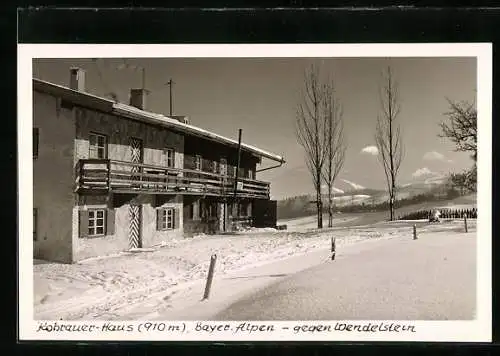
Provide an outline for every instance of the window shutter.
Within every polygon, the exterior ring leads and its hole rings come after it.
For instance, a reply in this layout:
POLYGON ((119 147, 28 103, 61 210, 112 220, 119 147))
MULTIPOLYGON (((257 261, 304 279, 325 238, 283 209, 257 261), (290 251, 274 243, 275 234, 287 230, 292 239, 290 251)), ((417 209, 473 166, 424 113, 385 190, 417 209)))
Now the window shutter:
POLYGON ((115 233, 115 209, 108 209, 106 215, 107 213, 106 220, 106 235, 114 235, 115 233))
POLYGON ((35 208, 33 210, 33 240, 36 241, 37 239, 37 230, 38 210, 39 209, 35 208))
POLYGON ((82 238, 88 237, 88 211, 86 210, 80 210, 79 213, 79 236, 82 238))
POLYGON ((38 156, 39 146, 39 128, 33 128, 33 158, 35 158, 35 160, 38 156))
POLYGON ((156 227, 157 231, 161 230, 161 213, 162 209, 156 209, 156 227))
POLYGON ((180 227, 180 213, 179 209, 175 208, 173 212, 174 216, 174 224, 173 228, 176 229, 180 227))

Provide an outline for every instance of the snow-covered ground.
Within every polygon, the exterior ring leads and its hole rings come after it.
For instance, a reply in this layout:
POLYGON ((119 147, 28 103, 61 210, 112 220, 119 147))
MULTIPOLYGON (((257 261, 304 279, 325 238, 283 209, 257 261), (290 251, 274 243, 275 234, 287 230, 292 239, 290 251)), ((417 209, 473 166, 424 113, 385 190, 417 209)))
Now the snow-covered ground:
MULTIPOLYGON (((117 254, 112 256, 90 259, 71 265, 34 261, 34 306, 36 319, 60 319, 67 320, 140 318, 152 310, 173 307, 169 303, 169 299, 173 292, 186 289, 194 283, 198 283, 206 278, 211 255, 217 254, 216 272, 217 276, 229 275, 235 272, 300 255, 329 250, 332 236, 336 238, 337 246, 381 239, 411 236, 412 230, 409 225, 388 223, 370 227, 344 228, 322 231, 306 229, 302 231, 279 231, 272 229, 257 229, 232 235, 198 236, 193 238, 169 242, 155 248, 117 254), (144 305, 144 310, 137 310, 134 306, 144 305)), ((463 223, 459 221, 431 225, 423 223, 418 232, 443 231, 461 231, 463 223)), ((469 229, 475 228, 475 221, 470 220, 469 229)))
MULTIPOLYGON (((288 231, 299 231, 303 232, 317 228, 317 219, 316 215, 315 215, 291 219, 285 219, 278 221, 278 225, 286 225, 288 231)), ((359 218, 355 216, 349 216, 347 217, 342 217, 334 218, 333 223, 334 226, 341 226, 346 223, 351 222, 359 218)), ((328 220, 328 215, 324 213, 323 218, 323 222, 324 226, 327 226, 328 220)))

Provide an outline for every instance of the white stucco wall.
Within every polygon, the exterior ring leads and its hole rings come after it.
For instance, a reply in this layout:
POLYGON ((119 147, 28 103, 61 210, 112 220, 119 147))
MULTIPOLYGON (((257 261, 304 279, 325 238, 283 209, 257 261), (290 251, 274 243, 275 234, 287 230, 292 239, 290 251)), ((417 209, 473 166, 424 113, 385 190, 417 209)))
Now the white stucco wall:
POLYGON ((165 199, 169 200, 157 205, 155 195, 145 194, 116 198, 111 197, 107 200, 107 196, 84 196, 79 199, 79 204, 74 207, 73 212, 75 230, 74 249, 75 261, 91 257, 107 255, 128 250, 129 248, 129 208, 130 204, 140 204, 142 213, 141 235, 142 247, 145 248, 160 244, 163 241, 167 241, 174 238, 181 238, 183 234, 182 196, 173 196, 165 199), (80 238, 78 232, 78 223, 79 211, 91 208, 99 208, 114 209, 115 215, 115 223, 114 234, 98 237, 80 238), (157 215, 156 208, 169 207, 175 208, 179 216, 179 225, 175 229, 163 231, 157 231, 157 215))
MULTIPOLYGON (((79 260, 91 257, 105 255, 127 250, 129 246, 129 227, 130 223, 129 208, 131 203, 140 204, 142 213, 141 235, 142 241, 142 247, 150 247, 172 238, 179 238, 183 236, 183 221, 182 196, 169 196, 170 200, 158 205, 154 194, 137 194, 123 195, 107 198, 107 196, 81 196, 75 203, 73 210, 73 241, 75 260, 79 260), (78 230, 79 209, 102 207, 114 209, 115 215, 115 230, 113 235, 94 238, 80 238, 78 230), (179 215, 180 224, 175 230, 157 231, 157 214, 155 210, 159 207, 171 207, 176 208, 179 215)), ((171 148, 175 149, 175 167, 183 168, 184 137, 160 127, 143 124, 133 120, 120 118, 86 109, 76 109, 76 131, 74 164, 76 165, 79 159, 89 158, 89 133, 93 132, 106 135, 108 139, 108 159, 131 161, 131 154, 129 139, 133 137, 141 139, 144 147, 143 160, 145 164, 165 166, 164 148, 171 148)))
POLYGON ((33 160, 33 204, 38 210, 37 227, 37 240, 33 242, 35 258, 64 262, 71 262, 73 257, 71 244, 72 238, 72 207, 74 203, 74 179, 73 160, 75 125, 73 113, 70 109, 62 108, 56 97, 33 91, 33 127, 39 128, 39 149, 38 158, 33 160))

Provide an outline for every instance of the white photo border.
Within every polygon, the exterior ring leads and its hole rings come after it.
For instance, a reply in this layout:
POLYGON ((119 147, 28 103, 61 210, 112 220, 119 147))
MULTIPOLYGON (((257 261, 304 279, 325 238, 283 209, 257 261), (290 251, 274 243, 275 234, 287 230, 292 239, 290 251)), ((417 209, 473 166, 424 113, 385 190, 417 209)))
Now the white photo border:
MULTIPOLYGON (((491 208, 492 179, 491 175, 492 121, 492 43, 430 43, 402 44, 222 44, 174 45, 58 44, 18 44, 18 166, 19 178, 18 229, 19 327, 19 340, 45 340, 202 341, 401 341, 492 342, 492 251, 491 208), (298 325, 331 325, 333 331, 337 322, 313 321, 261 322, 252 324, 262 324, 275 327, 273 332, 237 333, 226 330, 209 333, 195 331, 197 322, 177 321, 153 322, 173 331, 169 333, 159 330, 147 332, 143 321, 108 322, 110 326, 117 325, 131 326, 132 331, 111 331, 107 332, 71 331, 69 326, 87 325, 87 329, 94 325, 103 325, 106 321, 86 322, 63 322, 45 321, 46 325, 53 325, 52 331, 38 332, 44 322, 34 320, 33 294, 33 273, 32 212, 33 204, 32 123, 32 60, 39 58, 144 58, 156 58, 274 58, 297 57, 301 58, 384 57, 477 57, 478 161, 478 188, 477 203, 481 211, 477 224, 477 319, 470 321, 337 321, 364 326, 385 323, 398 323, 402 325, 413 324, 415 332, 362 332, 358 331, 306 332, 296 332, 292 329, 298 325), (56 331, 56 324, 65 330, 56 331)), ((243 322, 210 322, 211 325, 230 325, 235 327, 243 322)))

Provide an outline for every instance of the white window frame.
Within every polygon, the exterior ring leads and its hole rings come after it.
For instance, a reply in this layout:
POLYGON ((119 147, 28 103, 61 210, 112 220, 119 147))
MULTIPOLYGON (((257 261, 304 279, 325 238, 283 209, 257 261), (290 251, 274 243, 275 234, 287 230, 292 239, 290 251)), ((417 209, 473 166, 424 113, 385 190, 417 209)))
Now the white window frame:
POLYGON ((108 139, 106 135, 101 134, 93 132, 89 133, 89 158, 94 159, 107 159, 108 150, 107 147, 107 141, 108 139), (102 146, 99 145, 99 138, 102 138, 104 142, 102 146), (102 157, 100 157, 99 152, 101 148, 103 153, 102 157), (92 138, 95 138, 95 144, 92 143, 92 138))
POLYGON ((106 235, 106 209, 102 208, 97 208, 93 209, 88 209, 88 237, 100 237, 106 235), (102 228, 102 232, 98 232, 98 228, 102 228), (103 213, 101 217, 99 217, 99 213, 103 213), (102 220, 102 223, 99 223, 99 220, 102 220))
POLYGON ((220 174, 224 176, 227 176, 227 160, 226 158, 222 158, 220 159, 219 170, 220 174))
POLYGON ((172 148, 166 148, 165 151, 165 161, 166 167, 170 168, 174 168, 175 166, 175 150, 172 148))
POLYGON ((195 155, 195 170, 200 171, 202 170, 202 156, 200 155, 195 155))
POLYGON ((166 208, 159 208, 160 212, 159 217, 161 220, 159 224, 159 229, 163 231, 164 230, 173 230, 174 228, 174 220, 175 208, 168 207, 166 208))

